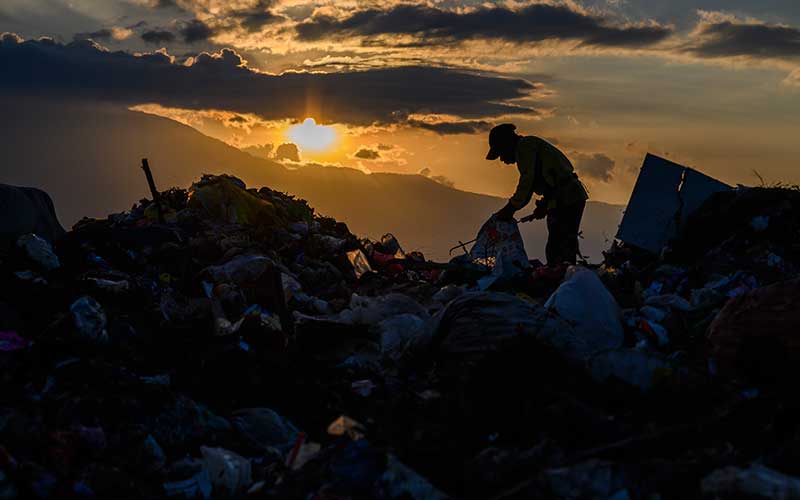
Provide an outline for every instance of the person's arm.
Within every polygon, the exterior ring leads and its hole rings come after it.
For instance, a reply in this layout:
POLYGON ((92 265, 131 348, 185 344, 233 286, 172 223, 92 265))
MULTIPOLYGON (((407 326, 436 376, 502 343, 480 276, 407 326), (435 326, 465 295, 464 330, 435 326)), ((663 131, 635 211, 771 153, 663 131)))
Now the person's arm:
POLYGON ((520 177, 515 192, 504 207, 494 215, 501 220, 511 220, 515 212, 519 210, 528 204, 533 195, 534 172, 535 152, 528 152, 520 148, 519 153, 518 168, 520 173, 520 177))
POLYGON ((509 202, 506 205, 493 215, 499 220, 508 221, 512 219, 514 214, 516 210, 509 200, 509 202))
POLYGON ((543 166, 542 171, 543 180, 547 188, 540 203, 547 209, 555 208, 556 204, 556 200, 554 194, 556 187, 562 185, 566 181, 561 174, 566 170, 554 167, 551 163, 543 166))
POLYGON ((518 168, 520 173, 520 177, 515 192, 509 200, 509 204, 515 211, 524 208, 530 201, 534 192, 535 170, 536 152, 521 146, 518 150, 518 168))

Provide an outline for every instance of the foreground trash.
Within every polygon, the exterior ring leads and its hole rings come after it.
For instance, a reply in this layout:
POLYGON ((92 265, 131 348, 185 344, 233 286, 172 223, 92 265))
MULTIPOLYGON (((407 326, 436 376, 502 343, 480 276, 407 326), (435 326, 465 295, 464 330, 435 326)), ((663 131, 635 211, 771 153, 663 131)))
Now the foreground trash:
POLYGON ((160 211, 148 200, 104 219, 85 219, 55 243, 30 231, 15 236, 0 267, 9 285, 0 289, 0 392, 0 488, 3 498, 349 498, 410 499, 471 498, 793 498, 797 496, 800 406, 794 403, 797 284, 800 194, 790 189, 723 190, 696 209, 661 255, 615 242, 600 267, 549 267, 527 260, 517 248, 511 227, 504 251, 478 263, 464 255, 447 264, 430 262, 388 233, 378 240, 360 239, 343 224, 315 213, 305 202, 267 188, 251 189, 231 176, 205 176, 188 190, 176 188, 160 193, 160 211), (728 214, 717 209, 720 204, 748 223, 728 226, 728 214))

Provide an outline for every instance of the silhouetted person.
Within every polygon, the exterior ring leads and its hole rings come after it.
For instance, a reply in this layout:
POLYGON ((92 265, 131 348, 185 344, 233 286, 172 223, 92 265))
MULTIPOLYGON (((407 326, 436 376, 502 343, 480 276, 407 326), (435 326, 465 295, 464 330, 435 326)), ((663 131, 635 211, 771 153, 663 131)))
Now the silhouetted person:
POLYGON ((516 163, 520 174, 519 182, 514 194, 506 205, 495 214, 500 220, 511 220, 515 212, 528 205, 534 193, 541 195, 532 214, 523 218, 522 222, 547 217, 548 238, 546 246, 547 264, 553 266, 567 262, 575 265, 578 252, 578 237, 581 220, 588 194, 567 157, 557 148, 539 137, 518 135, 514 124, 501 124, 490 130, 489 139, 490 149, 485 159, 492 160, 499 158, 506 164, 516 163))

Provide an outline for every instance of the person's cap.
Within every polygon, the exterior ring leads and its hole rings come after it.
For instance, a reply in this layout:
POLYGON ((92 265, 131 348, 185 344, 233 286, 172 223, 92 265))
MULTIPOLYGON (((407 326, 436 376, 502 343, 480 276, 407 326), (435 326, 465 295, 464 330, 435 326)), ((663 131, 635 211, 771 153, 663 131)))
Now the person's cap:
POLYGON ((510 140, 515 135, 516 126, 513 124, 508 123, 504 124, 498 125, 491 129, 489 136, 489 142, 490 148, 485 159, 489 160, 494 160, 499 158, 504 147, 508 144, 510 140))

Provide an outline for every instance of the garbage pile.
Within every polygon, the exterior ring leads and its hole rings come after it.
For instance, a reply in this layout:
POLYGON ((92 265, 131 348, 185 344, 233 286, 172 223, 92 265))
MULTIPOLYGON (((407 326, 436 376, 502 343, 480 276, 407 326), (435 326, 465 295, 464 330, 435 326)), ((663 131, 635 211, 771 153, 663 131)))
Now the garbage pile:
POLYGON ((206 175, 187 190, 175 188, 104 219, 84 219, 57 242, 34 233, 20 234, 1 259, 0 323, 0 497, 7 498, 242 498, 352 499, 527 498, 594 499, 799 497, 800 407, 789 392, 798 364, 797 265, 796 191, 777 189, 762 192, 774 204, 750 203, 761 191, 728 191, 698 209, 685 235, 703 234, 703 239, 679 241, 660 256, 615 243, 601 267, 548 268, 536 262, 507 264, 501 278, 485 260, 460 257, 446 264, 428 262, 420 252, 406 252, 391 233, 376 242, 356 237, 344 224, 318 214, 305 202, 268 188, 248 189, 238 178, 206 175), (728 213, 715 214, 720 202, 736 208, 743 222, 725 234, 715 233, 728 213))

